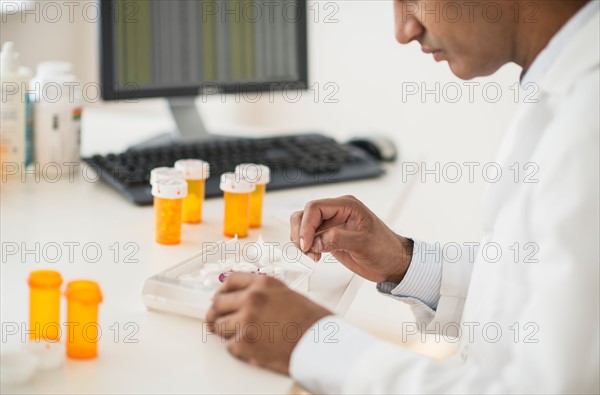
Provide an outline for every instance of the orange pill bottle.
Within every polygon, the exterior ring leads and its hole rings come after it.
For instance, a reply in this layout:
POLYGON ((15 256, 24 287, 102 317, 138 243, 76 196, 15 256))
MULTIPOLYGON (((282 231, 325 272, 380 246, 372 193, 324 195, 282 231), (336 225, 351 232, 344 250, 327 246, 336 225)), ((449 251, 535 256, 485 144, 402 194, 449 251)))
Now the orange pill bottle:
POLYGON ((154 199, 156 243, 170 245, 175 245, 180 243, 181 239, 183 200, 187 195, 187 182, 177 179, 159 179, 152 185, 152 193, 154 199))
POLYGON ((249 163, 237 165, 235 170, 236 174, 249 182, 255 184, 255 190, 251 193, 250 226, 252 228, 257 228, 261 226, 262 222, 262 215, 264 198, 266 191, 266 186, 270 181, 270 168, 264 165, 249 163))
POLYGON ((224 232, 225 236, 232 237, 236 235, 241 238, 248 236, 250 221, 250 198, 255 189, 255 185, 241 178, 235 173, 224 173, 221 177, 220 188, 224 193, 224 232))
POLYGON ((96 357, 98 352, 97 348, 99 339, 101 334, 98 323, 98 307, 102 300, 102 294, 99 286, 95 281, 81 280, 68 282, 65 294, 67 301, 67 333, 65 334, 67 350, 67 356, 72 358, 85 359, 96 357))
POLYGON ((186 159, 175 162, 175 169, 182 173, 187 183, 188 189, 188 193, 183 202, 183 222, 191 224, 201 223, 202 217, 202 210, 205 194, 205 181, 209 176, 209 163, 201 160, 193 159, 186 159))
POLYGON ((63 280, 60 273, 50 270, 38 270, 30 273, 28 280, 30 291, 30 303, 29 318, 30 332, 29 336, 30 340, 40 341, 41 340, 56 341, 60 340, 61 329, 60 316, 60 290, 63 280))

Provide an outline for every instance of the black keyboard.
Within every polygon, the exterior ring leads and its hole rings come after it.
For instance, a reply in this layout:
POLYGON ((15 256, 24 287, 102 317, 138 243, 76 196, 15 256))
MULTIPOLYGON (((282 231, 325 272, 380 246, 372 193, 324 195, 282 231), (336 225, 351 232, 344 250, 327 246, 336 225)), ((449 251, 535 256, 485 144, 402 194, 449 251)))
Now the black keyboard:
POLYGON ((172 167, 177 160, 191 158, 204 160, 210 163, 210 177, 206 183, 206 197, 223 196, 219 188, 220 174, 233 171, 236 165, 243 163, 257 163, 269 166, 271 170, 271 181, 267 188, 271 190, 339 182, 376 177, 382 175, 384 171, 376 160, 367 153, 352 145, 338 143, 333 139, 317 134, 298 135, 251 139, 242 138, 218 139, 201 142, 183 143, 166 146, 132 150, 119 154, 98 155, 83 159, 98 171, 102 179, 113 186, 133 202, 139 205, 150 205, 153 201, 149 184, 150 171, 154 168, 165 166, 172 167))

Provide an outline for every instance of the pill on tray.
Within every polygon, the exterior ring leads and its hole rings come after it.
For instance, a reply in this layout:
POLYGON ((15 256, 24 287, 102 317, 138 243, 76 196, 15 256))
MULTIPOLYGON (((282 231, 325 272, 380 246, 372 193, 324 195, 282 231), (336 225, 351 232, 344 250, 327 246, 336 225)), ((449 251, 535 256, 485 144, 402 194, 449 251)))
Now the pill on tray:
POLYGON ((235 265, 237 264, 233 263, 226 263, 222 265, 220 269, 221 272, 225 272, 232 271, 235 265))
POLYGON ((178 275, 178 280, 182 282, 195 282, 196 280, 197 279, 193 276, 189 274, 183 274, 179 276, 178 275))
POLYGON ((221 284, 221 283, 217 277, 213 278, 208 278, 204 280, 203 285, 208 288, 215 288, 220 286, 221 284))
POLYGON ((220 270, 221 268, 221 264, 219 263, 207 263, 202 266, 202 269, 207 270, 220 270))
POLYGON ((274 267, 274 277, 280 280, 284 280, 285 274, 285 270, 281 267, 274 267))
POLYGON ((210 269, 204 268, 200 270, 200 277, 203 278, 214 277, 218 276, 218 274, 222 272, 221 268, 217 267, 216 269, 210 269))
POLYGON ((274 270, 275 268, 271 266, 267 267, 261 267, 259 270, 259 274, 265 274, 263 275, 273 276, 274 274, 274 270))
POLYGON ((240 264, 233 267, 233 271, 236 272, 249 273, 253 273, 258 271, 258 267, 254 265, 247 263, 242 263, 244 264, 240 264))

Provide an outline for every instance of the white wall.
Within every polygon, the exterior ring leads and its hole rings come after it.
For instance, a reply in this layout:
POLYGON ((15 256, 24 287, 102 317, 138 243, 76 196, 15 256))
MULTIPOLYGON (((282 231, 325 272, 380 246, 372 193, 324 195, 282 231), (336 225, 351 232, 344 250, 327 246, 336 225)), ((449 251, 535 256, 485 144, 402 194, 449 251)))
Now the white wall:
POLYGON ((14 41, 19 52, 22 63, 34 71, 37 64, 45 60, 67 60, 72 62, 79 77, 86 82, 97 80, 97 26, 95 22, 97 18, 95 14, 98 9, 98 3, 92 0, 74 1, 57 1, 3 0, 0 30, 1 42, 14 41), (25 8, 20 12, 15 12, 15 8, 25 8), (86 17, 82 16, 84 7, 86 11, 86 17), (70 6, 73 12, 69 15, 70 6))
MULTIPOLYGON (((301 101, 289 104, 278 94, 272 104, 266 96, 257 104, 238 103, 230 96, 224 104, 216 97, 200 105, 202 113, 209 126, 218 130, 236 124, 249 125, 264 130, 321 130, 340 138, 373 132, 389 135, 398 143, 407 159, 424 154, 432 167, 436 161, 442 166, 447 163, 473 161, 484 163, 493 160, 499 142, 516 107, 511 88, 518 80, 519 69, 509 65, 492 77, 477 80, 481 85, 475 88, 474 103, 469 103, 466 85, 452 76, 446 63, 437 64, 428 56, 421 53, 418 44, 401 46, 394 41, 392 5, 390 0, 364 0, 309 2, 309 9, 320 11, 316 23, 314 10, 309 15, 310 75, 312 82, 321 85, 320 102, 314 103, 314 91, 304 92, 301 101), (402 92, 406 83, 426 84, 432 90, 436 81, 447 87, 449 94, 455 94, 450 83, 461 85, 463 97, 458 103, 450 103, 442 97, 438 104, 432 94, 422 101, 417 94, 403 101, 402 92), (498 83, 504 93, 496 104, 485 100, 481 87, 488 82, 498 83), (339 103, 324 103, 323 85, 331 82, 340 89, 334 97, 339 103), (324 23, 327 15, 337 22, 324 23)), ((58 22, 48 21, 56 15, 42 5, 32 14, 2 15, 1 39, 15 41, 25 65, 32 67, 41 60, 64 59, 74 62, 77 73, 83 82, 96 81, 98 73, 97 57, 97 25, 83 20, 82 10, 89 1, 80 1, 75 9, 74 18, 70 22, 66 7, 58 22)), ((427 183, 418 182, 397 227, 413 236, 448 241, 478 240, 479 207, 485 183, 479 175, 474 182, 436 183, 431 176, 427 183)), ((137 104, 118 104, 125 113, 148 110, 148 117, 155 117, 157 128, 171 123, 162 101, 150 100, 137 104)), ((93 8, 88 8, 88 17, 94 17, 93 8)), ((84 138, 87 127, 84 115, 84 138)))

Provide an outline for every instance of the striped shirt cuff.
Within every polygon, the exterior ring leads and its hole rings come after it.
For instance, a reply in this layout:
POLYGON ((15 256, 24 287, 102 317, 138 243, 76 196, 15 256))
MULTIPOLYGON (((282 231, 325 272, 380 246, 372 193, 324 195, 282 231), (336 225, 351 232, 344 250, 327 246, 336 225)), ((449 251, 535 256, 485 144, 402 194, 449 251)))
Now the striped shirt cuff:
POLYGON ((442 275, 442 251, 439 244, 431 244, 420 241, 414 240, 413 256, 407 272, 404 278, 399 284, 391 282, 378 283, 377 288, 379 292, 399 298, 411 298, 416 299, 424 304, 433 310, 436 310, 440 297, 440 291, 442 275))

